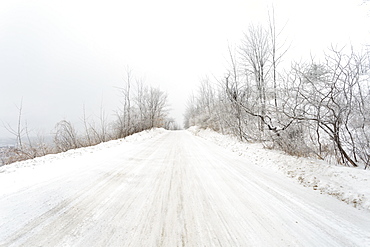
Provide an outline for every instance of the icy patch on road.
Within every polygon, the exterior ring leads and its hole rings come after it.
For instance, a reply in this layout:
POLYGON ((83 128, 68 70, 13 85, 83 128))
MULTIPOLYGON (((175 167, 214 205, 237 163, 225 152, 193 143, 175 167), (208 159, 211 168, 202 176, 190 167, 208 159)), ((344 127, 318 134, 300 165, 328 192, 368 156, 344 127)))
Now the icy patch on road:
POLYGON ((167 130, 160 128, 152 128, 154 129, 147 130, 128 136, 125 138, 110 141, 98 144, 98 145, 69 150, 68 151, 56 154, 48 154, 48 155, 27 160, 13 163, 9 165, 1 166, 0 169, 0 173, 10 173, 22 168, 28 167, 28 168, 41 165, 47 164, 67 158, 73 158, 81 156, 90 153, 94 153, 101 150, 107 149, 121 145, 125 143, 135 144, 141 141, 153 138, 166 132, 167 130))
POLYGON ((220 134, 209 129, 205 130, 196 127, 192 127, 187 130, 197 136, 201 137, 238 154, 240 156, 247 157, 249 162, 256 165, 283 172, 289 177, 293 178, 306 187, 311 187, 321 193, 332 195, 340 200, 357 208, 361 208, 370 211, 370 171, 354 168, 331 165, 324 161, 311 158, 294 157, 286 154, 281 151, 264 149, 262 144, 254 144, 241 142, 234 137, 220 134))

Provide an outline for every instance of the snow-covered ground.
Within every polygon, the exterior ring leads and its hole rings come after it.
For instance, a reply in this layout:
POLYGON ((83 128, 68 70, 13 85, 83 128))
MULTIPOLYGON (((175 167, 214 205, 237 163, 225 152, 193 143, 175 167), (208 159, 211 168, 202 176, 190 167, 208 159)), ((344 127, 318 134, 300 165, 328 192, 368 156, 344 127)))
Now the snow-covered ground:
POLYGON ((14 163, 0 167, 0 198, 5 193, 10 193, 22 189, 31 183, 38 182, 43 178, 49 180, 54 176, 58 177, 62 174, 69 174, 77 169, 82 170, 91 169, 90 160, 103 162, 110 157, 110 153, 115 152, 116 148, 120 149, 124 148, 127 153, 129 153, 140 145, 142 141, 151 139, 166 132, 163 128, 158 128, 134 134, 123 139, 110 141, 89 147, 69 150, 69 151, 57 154, 50 154, 45 156, 14 163), (6 175, 9 173, 17 173, 12 175, 6 175))
POLYGON ((364 170, 359 168, 355 168, 331 165, 324 161, 311 158, 295 157, 288 155, 281 151, 264 149, 262 144, 254 144, 241 142, 234 137, 227 135, 223 135, 209 129, 205 130, 197 127, 191 127, 188 130, 195 135, 211 141, 241 156, 246 157, 254 164, 266 168, 283 172, 288 176, 295 179, 304 186, 309 187, 322 193, 331 195, 346 203, 358 208, 370 211, 370 170, 364 170))
POLYGON ((79 149, 0 167, 0 246, 336 246, 370 246, 370 234, 369 229, 370 211, 357 209, 309 187, 304 187, 271 167, 291 159, 300 160, 272 151, 264 150, 255 146, 229 142, 226 137, 210 132, 199 131, 196 135, 213 136, 213 141, 209 141, 185 131, 168 131, 158 129, 134 135, 122 140, 108 142, 92 147, 79 149), (227 150, 226 145, 235 151, 251 151, 250 155, 227 150), (214 143, 215 138, 225 145, 220 147, 214 143))

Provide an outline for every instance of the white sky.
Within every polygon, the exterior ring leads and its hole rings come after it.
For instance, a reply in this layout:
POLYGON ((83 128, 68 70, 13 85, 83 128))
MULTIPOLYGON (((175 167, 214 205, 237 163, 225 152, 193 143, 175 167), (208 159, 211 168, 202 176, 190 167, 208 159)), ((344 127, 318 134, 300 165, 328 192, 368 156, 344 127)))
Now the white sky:
MULTIPOLYGON (((182 124, 182 117, 187 99, 192 91, 196 91, 199 83, 203 78, 224 75, 227 63, 227 45, 238 45, 249 24, 266 22, 268 8, 274 3, 278 28, 285 26, 284 37, 291 46, 288 56, 299 60, 311 54, 318 54, 331 44, 370 44, 370 4, 363 5, 361 0, 313 0, 309 1, 287 0, 263 1, 259 0, 181 1, 168 0, 110 1, 56 1, 0 0, 0 121, 16 126, 17 114, 17 106, 23 97, 24 119, 28 122, 29 128, 49 134, 57 122, 65 118, 77 124, 81 118, 84 103, 88 114, 98 114, 102 102, 107 114, 113 116, 113 110, 119 106, 119 94, 115 87, 122 85, 125 67, 129 66, 137 77, 144 78, 146 83, 157 86, 168 93, 172 110, 170 114, 182 124)), ((0 126, 0 138, 10 135, 0 126)))

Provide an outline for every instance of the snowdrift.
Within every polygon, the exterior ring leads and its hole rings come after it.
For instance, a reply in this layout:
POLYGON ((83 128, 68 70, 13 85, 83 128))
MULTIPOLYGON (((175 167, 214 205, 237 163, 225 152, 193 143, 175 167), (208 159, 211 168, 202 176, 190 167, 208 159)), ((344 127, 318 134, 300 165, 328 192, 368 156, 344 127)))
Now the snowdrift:
POLYGON ((255 165, 264 167, 285 173, 289 177, 294 179, 299 183, 307 187, 311 187, 321 193, 331 195, 348 204, 360 209, 364 209, 370 211, 370 171, 357 168, 339 166, 331 165, 324 161, 311 158, 305 158, 289 156, 281 151, 264 149, 262 144, 241 142, 232 136, 220 134, 209 129, 204 130, 197 127, 191 127, 187 130, 197 136, 201 137, 240 155, 246 158, 250 165, 255 165))

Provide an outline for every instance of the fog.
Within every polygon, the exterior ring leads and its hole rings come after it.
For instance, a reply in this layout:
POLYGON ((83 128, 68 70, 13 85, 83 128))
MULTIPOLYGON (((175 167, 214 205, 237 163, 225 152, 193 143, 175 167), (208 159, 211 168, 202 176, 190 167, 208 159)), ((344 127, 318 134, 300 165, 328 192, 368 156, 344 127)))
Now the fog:
POLYGON ((208 77, 214 80, 222 77, 226 70, 228 46, 237 47, 249 24, 266 23, 273 8, 275 13, 277 28, 282 31, 281 39, 290 47, 286 57, 301 60, 313 56, 320 56, 323 50, 332 44, 350 44, 354 45, 369 44, 370 17, 369 4, 358 1, 294 1, 290 0, 270 1, 170 1, 40 1, 12 1, 0 2, 0 139, 12 136, 3 126, 16 128, 20 106, 22 101, 22 123, 35 133, 40 132, 47 135, 53 132, 54 124, 63 119, 67 119, 78 126, 81 122, 84 106, 89 116, 97 115, 102 107, 109 117, 114 118, 114 112, 120 105, 120 95, 117 87, 122 86, 127 66, 131 69, 135 77, 168 93, 170 105, 170 114, 180 125, 188 97, 194 91, 201 80, 208 77))

